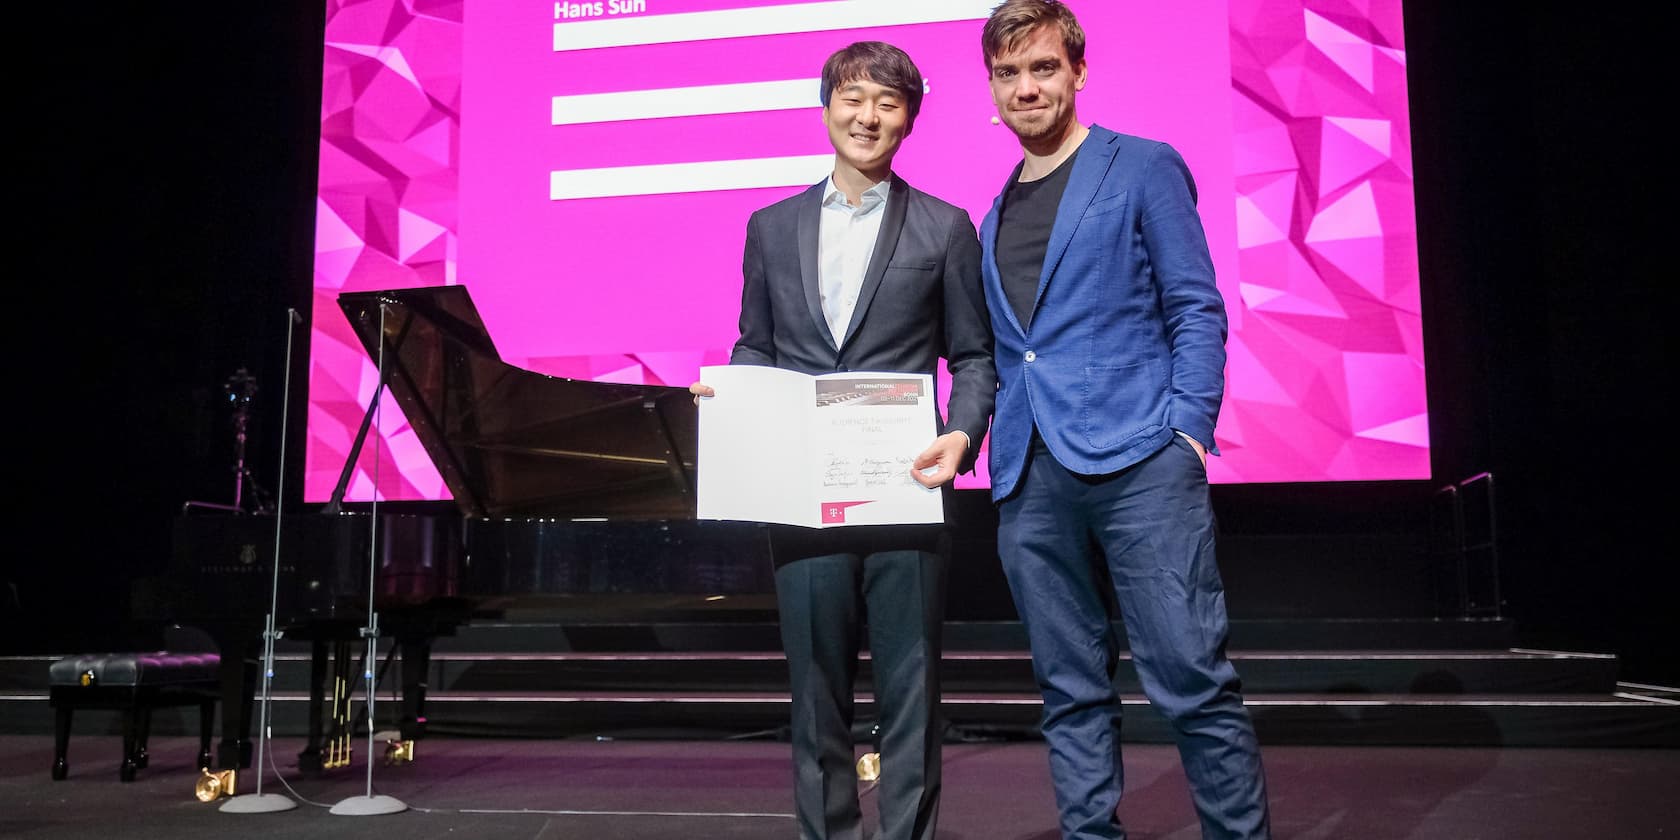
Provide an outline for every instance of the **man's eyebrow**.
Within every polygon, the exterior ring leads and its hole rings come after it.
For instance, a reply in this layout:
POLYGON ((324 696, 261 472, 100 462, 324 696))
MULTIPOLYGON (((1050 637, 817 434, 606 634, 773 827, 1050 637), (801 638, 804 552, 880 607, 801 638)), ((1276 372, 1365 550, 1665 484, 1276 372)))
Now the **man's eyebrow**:
POLYGON ((1016 57, 1002 57, 993 59, 993 66, 1017 67, 1026 66, 1041 66, 1047 63, 1059 64, 1061 59, 1057 56, 1033 57, 1023 55, 1016 57))
MULTIPOLYGON (((855 80, 841 85, 836 89, 836 93, 868 95, 870 91, 865 86, 864 80, 855 80)), ((904 94, 895 88, 883 86, 875 95, 904 99, 904 94)))

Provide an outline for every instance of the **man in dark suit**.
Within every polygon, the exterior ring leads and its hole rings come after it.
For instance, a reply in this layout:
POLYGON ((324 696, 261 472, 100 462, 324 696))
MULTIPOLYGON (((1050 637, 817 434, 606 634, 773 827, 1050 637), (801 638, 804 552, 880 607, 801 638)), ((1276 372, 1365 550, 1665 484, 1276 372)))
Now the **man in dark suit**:
POLYGON ((1268 809, 1258 747, 1236 673, 1226 655, 1227 623, 1205 467, 1223 394, 1227 321, 1186 164, 1169 145, 1079 123, 1074 100, 1087 81, 1084 34, 1069 8, 1056 0, 1007 0, 993 9, 981 40, 995 106, 1023 148, 1023 157, 981 225, 984 281, 994 333, 999 384, 990 463, 993 495, 999 506, 999 553, 1027 634, 1044 703, 1043 721, 1064 839, 1123 838, 1116 810, 1121 796, 1120 701, 1112 682, 1118 648, 1108 604, 1117 603, 1145 694, 1172 724, 1205 838, 1268 837, 1268 809))
MULTIPOLYGON (((952 381, 942 432, 914 459, 912 476, 926 487, 940 487, 971 467, 986 430, 995 392, 990 329, 980 284, 979 247, 974 226, 964 211, 913 188, 890 171, 894 154, 913 125, 923 97, 923 78, 907 54, 883 42, 857 42, 833 54, 824 65, 820 92, 824 122, 837 156, 829 179, 753 214, 747 228, 740 333, 730 363, 771 366, 815 374, 839 371, 885 371, 933 374, 944 356, 952 381)), ((943 526, 852 526, 827 529, 776 527, 772 535, 781 633, 789 667, 796 809, 802 838, 862 838, 854 757, 852 689, 863 626, 867 624, 881 752, 879 809, 882 840, 933 840, 941 785, 941 738, 938 679, 948 543, 943 526)), ((701 399, 714 392, 698 382, 690 389, 701 399)))

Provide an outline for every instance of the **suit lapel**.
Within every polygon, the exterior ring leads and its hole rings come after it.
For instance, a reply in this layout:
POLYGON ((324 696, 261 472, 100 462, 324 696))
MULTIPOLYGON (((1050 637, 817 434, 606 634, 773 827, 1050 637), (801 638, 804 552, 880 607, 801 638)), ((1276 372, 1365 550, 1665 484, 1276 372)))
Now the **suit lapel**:
POLYGON ((845 340, 849 341, 861 323, 870 304, 881 284, 886 269, 894 253, 906 220, 909 189, 907 184, 895 175, 889 185, 889 193, 873 251, 859 293, 859 297, 845 332, 845 340))
POLYGON ((1048 245, 1034 302, 1035 311, 1047 287, 1048 281, 1063 257, 1075 231, 1086 210, 1092 202, 1116 152, 1116 134, 1093 126, 1085 141, 1077 152, 1067 186, 1060 202, 1048 245))
POLYGON ((801 281, 810 315, 815 323, 817 332, 831 349, 838 350, 835 346, 822 308, 820 283, 819 256, 819 234, 821 207, 826 186, 826 181, 812 187, 798 205, 798 223, 797 232, 801 281))

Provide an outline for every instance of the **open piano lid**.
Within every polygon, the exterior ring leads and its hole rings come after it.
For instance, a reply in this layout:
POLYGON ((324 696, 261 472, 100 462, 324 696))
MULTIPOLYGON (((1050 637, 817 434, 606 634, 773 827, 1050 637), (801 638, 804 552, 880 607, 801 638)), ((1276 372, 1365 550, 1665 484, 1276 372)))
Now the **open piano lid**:
POLYGON ((381 307, 383 303, 384 379, 464 515, 471 517, 531 517, 637 519, 694 519, 694 465, 698 424, 697 411, 686 388, 587 381, 543 375, 502 361, 465 287, 444 286, 341 294, 337 301, 375 364, 380 364, 381 307))

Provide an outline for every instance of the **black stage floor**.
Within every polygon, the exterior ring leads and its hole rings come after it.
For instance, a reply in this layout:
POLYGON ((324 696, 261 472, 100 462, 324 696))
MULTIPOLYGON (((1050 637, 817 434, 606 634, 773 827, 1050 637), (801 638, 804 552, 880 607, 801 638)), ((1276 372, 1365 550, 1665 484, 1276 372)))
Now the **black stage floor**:
MULTIPOLYGON (((193 798, 196 742, 186 737, 153 738, 151 763, 132 784, 117 780, 118 738, 88 735, 72 738, 68 780, 51 782, 51 736, 0 735, 0 838, 129 838, 183 840, 257 836, 282 840, 359 836, 621 840, 673 838, 793 838, 788 745, 777 741, 484 739, 433 736, 419 743, 414 764, 374 765, 372 793, 395 797, 410 810, 376 817, 331 814, 331 805, 369 793, 365 739, 352 766, 316 776, 302 776, 288 765, 301 743, 279 738, 272 746, 284 772, 266 777, 263 792, 288 794, 300 803, 294 811, 235 815, 193 798)), ((1277 746, 1262 748, 1271 786, 1275 837, 1303 840, 1631 840, 1680 836, 1680 749, 1277 746)), ((1055 817, 1042 742, 948 743, 939 837, 945 840, 1056 840, 1055 817)), ((1175 749, 1163 744, 1127 744, 1125 750, 1128 791, 1121 810, 1133 840, 1191 840, 1199 836, 1175 749)), ((873 791, 863 787, 863 802, 870 811, 873 791)))

